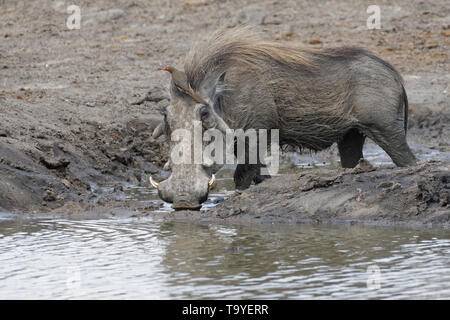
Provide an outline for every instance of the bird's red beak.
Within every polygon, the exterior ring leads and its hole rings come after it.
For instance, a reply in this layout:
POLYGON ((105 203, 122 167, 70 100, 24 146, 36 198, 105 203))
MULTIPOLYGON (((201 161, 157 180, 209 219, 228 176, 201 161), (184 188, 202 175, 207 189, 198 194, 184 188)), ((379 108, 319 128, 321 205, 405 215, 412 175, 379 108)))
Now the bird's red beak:
POLYGON ((168 71, 168 68, 164 67, 166 68, 161 68, 161 70, 168 71))

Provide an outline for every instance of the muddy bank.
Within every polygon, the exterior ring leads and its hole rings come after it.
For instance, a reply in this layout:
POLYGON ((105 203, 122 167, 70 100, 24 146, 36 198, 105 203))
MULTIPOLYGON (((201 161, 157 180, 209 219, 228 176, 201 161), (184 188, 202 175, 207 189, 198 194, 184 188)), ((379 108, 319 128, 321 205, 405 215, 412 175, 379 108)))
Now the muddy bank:
POLYGON ((66 216, 84 218, 117 217, 138 218, 149 217, 166 220, 186 220, 204 223, 257 224, 292 224, 301 223, 324 224, 357 224, 387 226, 428 227, 450 227, 450 163, 442 161, 427 161, 410 168, 376 168, 363 159, 355 169, 332 169, 324 168, 303 170, 299 173, 279 175, 243 191, 237 191, 214 209, 201 211, 172 211, 162 210, 158 204, 139 201, 100 201, 95 204, 68 202, 63 206, 47 213, 56 216, 66 216))
POLYGON ((323 168, 299 170, 295 173, 284 174, 270 179, 243 191, 235 191, 226 201, 219 203, 215 209, 196 211, 170 211, 162 209, 158 203, 132 200, 118 201, 106 201, 100 200, 94 204, 82 202, 68 202, 63 206, 48 212, 52 215, 86 218, 105 217, 127 217, 136 218, 149 217, 167 220, 185 220, 210 223, 208 222, 239 224, 289 224, 302 223, 325 224, 361 224, 387 226, 430 227, 450 227, 450 163, 446 161, 431 161, 421 162, 415 166, 406 168, 384 167, 375 167, 363 159, 355 169, 337 169, 323 168))
POLYGON ((167 152, 167 145, 164 138, 155 141, 151 136, 153 125, 152 119, 130 120, 126 125, 112 125, 92 124, 77 128, 78 133, 66 132, 62 135, 52 133, 35 135, 25 138, 13 136, 0 137, 0 211, 35 212, 46 212, 62 206, 67 202, 96 203, 100 198, 104 201, 110 201, 118 198, 122 194, 124 184, 147 185, 149 175, 158 176, 168 174, 161 169, 165 162, 167 152))
POLYGON ((225 220, 260 220, 266 223, 306 223, 361 223, 381 225, 417 225, 450 226, 450 174, 448 162, 431 161, 408 168, 376 168, 363 161, 355 169, 318 169, 276 177, 244 191, 237 192, 215 210, 214 214, 225 220))

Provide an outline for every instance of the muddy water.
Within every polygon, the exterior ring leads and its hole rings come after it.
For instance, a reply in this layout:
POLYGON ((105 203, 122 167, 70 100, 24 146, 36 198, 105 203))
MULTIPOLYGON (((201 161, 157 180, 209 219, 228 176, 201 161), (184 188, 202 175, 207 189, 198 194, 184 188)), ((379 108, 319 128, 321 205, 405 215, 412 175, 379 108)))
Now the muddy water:
MULTIPOLYGON (((298 169, 303 169, 319 167, 331 167, 336 168, 340 167, 340 161, 336 145, 334 145, 329 149, 321 152, 313 153, 303 153, 289 152, 285 154, 283 158, 284 162, 280 172, 289 171, 289 168, 298 169)), ((409 144, 413 152, 420 161, 437 160, 443 160, 450 159, 450 150, 447 141, 443 141, 440 145, 426 137, 422 137, 420 141, 414 141, 420 138, 415 136, 413 141, 409 141, 409 144)), ((377 167, 388 166, 394 166, 394 165, 390 157, 377 145, 368 138, 363 149, 364 158, 377 167)))
POLYGON ((450 299, 450 233, 446 230, 426 230, 379 228, 352 226, 323 227, 302 225, 281 227, 269 226, 250 227, 212 224, 197 224, 181 221, 164 221, 153 218, 82 220, 43 218, 25 219, 3 214, 0 221, 0 299, 18 299, 137 298, 161 299, 202 298, 232 299, 281 298, 404 299, 450 299))

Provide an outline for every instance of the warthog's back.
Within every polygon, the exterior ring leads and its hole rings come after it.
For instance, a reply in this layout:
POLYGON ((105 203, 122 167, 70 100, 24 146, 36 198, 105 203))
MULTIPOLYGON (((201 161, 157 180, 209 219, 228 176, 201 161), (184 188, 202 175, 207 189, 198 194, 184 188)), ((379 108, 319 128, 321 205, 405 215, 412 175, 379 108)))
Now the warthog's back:
POLYGON ((219 108, 218 113, 234 128, 279 128, 281 142, 317 150, 327 148, 341 137, 350 126, 363 127, 377 121, 385 121, 380 116, 396 117, 402 90, 401 78, 391 65, 377 57, 361 49, 355 48, 343 48, 319 50, 302 48, 263 40, 247 27, 217 32, 207 40, 200 43, 188 54, 185 64, 185 72, 192 87, 204 96, 212 97, 215 80, 221 73, 226 72, 226 83, 223 100, 223 108, 219 108), (390 101, 386 104, 380 103, 380 99, 390 101))

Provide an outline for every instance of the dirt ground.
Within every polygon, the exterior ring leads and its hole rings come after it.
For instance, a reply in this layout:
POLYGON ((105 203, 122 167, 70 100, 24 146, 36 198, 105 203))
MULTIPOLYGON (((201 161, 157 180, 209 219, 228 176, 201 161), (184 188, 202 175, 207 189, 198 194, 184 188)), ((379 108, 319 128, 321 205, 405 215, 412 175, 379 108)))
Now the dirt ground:
MULTIPOLYGON (((169 103, 167 90, 169 79, 167 74, 157 69, 171 64, 181 67, 184 56, 194 42, 222 26, 232 27, 243 23, 253 25, 268 38, 311 47, 357 46, 368 49, 394 65, 404 77, 410 105, 409 140, 414 151, 433 150, 441 155, 438 162, 428 162, 409 169, 379 169, 369 173, 352 174, 337 170, 323 169, 277 177, 232 196, 228 201, 211 212, 212 216, 230 219, 239 215, 261 220, 261 211, 256 212, 251 205, 265 205, 267 221, 288 220, 295 216, 297 220, 347 220, 370 219, 446 223, 450 220, 448 199, 449 187, 450 118, 449 87, 450 4, 446 0, 424 1, 375 1, 381 11, 381 29, 367 30, 366 21, 370 14, 365 11, 374 1, 271 1, 266 0, 156 1, 22 1, 0 0, 0 211, 47 212, 57 209, 92 206, 102 186, 111 186, 103 201, 109 209, 117 204, 114 196, 120 189, 124 181, 138 185, 148 185, 148 175, 168 175, 160 170, 167 159, 167 145, 164 137, 154 140, 150 134, 160 118, 158 108, 169 103), (68 5, 79 5, 81 12, 81 30, 69 30, 66 24, 68 5), (312 201, 332 200, 336 208, 304 209, 305 191, 312 201), (338 210, 345 198, 347 202, 346 209, 338 210), (280 183, 285 183, 290 187, 279 191, 280 183), (302 190, 307 183, 313 183, 312 189, 302 190), (407 204, 396 206, 397 197, 407 204), (430 190, 428 196, 422 195, 422 189, 430 190), (384 192, 386 197, 379 201, 377 197, 384 192)), ((129 205, 123 201, 119 206, 129 205)))

